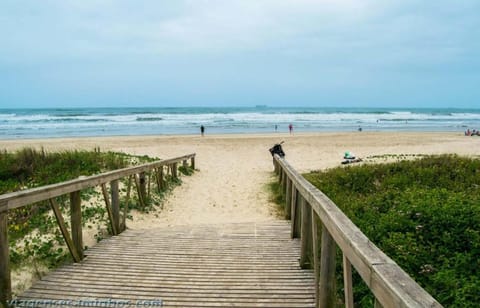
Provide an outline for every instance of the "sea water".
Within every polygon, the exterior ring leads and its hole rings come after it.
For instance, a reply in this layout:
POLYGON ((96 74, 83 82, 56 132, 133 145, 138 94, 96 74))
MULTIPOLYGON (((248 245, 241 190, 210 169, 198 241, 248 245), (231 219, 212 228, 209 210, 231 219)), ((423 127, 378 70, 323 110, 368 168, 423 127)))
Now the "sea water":
POLYGON ((288 127, 291 123, 295 132, 359 131, 360 127, 362 131, 455 131, 462 132, 468 129, 480 129, 480 109, 417 109, 395 108, 307 108, 298 107, 283 108, 263 106, 256 107, 198 108, 162 108, 158 107, 138 108, 112 108, 0 109, 0 139, 91 136, 148 135, 199 134, 201 124, 206 128, 206 134, 261 133, 288 132, 288 127))

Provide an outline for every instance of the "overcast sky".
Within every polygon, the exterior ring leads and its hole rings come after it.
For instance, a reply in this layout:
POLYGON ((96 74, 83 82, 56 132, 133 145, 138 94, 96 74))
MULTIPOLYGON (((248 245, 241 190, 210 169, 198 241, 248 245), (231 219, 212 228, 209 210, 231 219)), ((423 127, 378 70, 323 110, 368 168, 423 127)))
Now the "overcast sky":
POLYGON ((480 0, 438 0, 434 1, 386 0, 222 0, 216 1, 144 0, 0 0, 0 108, 33 107, 148 106, 249 106, 261 104, 273 106, 418 107, 480 107, 480 0))

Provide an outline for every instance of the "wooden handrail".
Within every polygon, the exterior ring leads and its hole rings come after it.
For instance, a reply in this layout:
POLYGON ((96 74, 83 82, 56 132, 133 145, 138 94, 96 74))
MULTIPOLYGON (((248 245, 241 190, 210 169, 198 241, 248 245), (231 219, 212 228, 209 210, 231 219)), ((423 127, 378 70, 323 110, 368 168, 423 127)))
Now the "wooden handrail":
POLYGON ((6 211, 21 207, 30 204, 54 198, 65 194, 100 185, 128 176, 152 170, 152 169, 181 162, 185 160, 195 158, 195 153, 175 158, 144 164, 139 166, 129 167, 91 176, 85 177, 50 185, 0 195, 0 212, 6 211))
MULTIPOLYGON (((302 176, 284 159, 275 154, 274 159, 275 169, 281 178, 281 182, 287 181, 286 185, 281 184, 283 190, 290 189, 286 202, 291 206, 292 228, 292 235, 298 235, 298 217, 299 211, 311 211, 313 215, 301 215, 305 220, 301 220, 301 229, 307 229, 308 232, 300 232, 301 236, 308 236, 310 239, 302 239, 302 243, 307 243, 316 237, 315 233, 317 229, 315 216, 320 219, 322 226, 322 246, 320 260, 313 256, 313 267, 320 277, 316 277, 317 285, 317 307, 330 307, 335 304, 336 291, 334 287, 335 283, 332 275, 335 271, 335 248, 338 244, 344 256, 344 279, 347 283, 345 304, 349 308, 351 304, 353 295, 349 293, 351 281, 351 270, 348 266, 352 265, 360 275, 375 296, 377 302, 384 307, 442 307, 433 297, 422 288, 390 258, 370 241, 360 230, 328 197, 315 187, 302 176), (327 279, 319 279, 323 277, 331 277, 327 279), (333 245, 329 243, 333 239, 333 245), (300 209, 296 208, 300 205, 300 209), (320 267, 320 271, 316 270, 320 267)), ((302 252, 310 250, 302 248, 301 261, 306 259, 302 252)), ((316 248, 318 243, 312 243, 312 250, 316 248)))
POLYGON ((178 177, 177 168, 181 162, 185 168, 188 159, 191 159, 191 167, 195 169, 195 153, 179 157, 116 170, 96 175, 84 177, 56 184, 0 195, 0 307, 8 305, 7 301, 11 299, 11 282, 9 260, 8 225, 7 217, 8 211, 41 201, 49 201, 74 262, 80 262, 83 258, 82 223, 80 190, 101 185, 113 235, 117 235, 125 229, 126 207, 124 207, 122 223, 120 221, 120 208, 118 179, 128 177, 127 194, 126 198, 128 203, 133 175, 137 188, 139 200, 144 207, 145 199, 150 191, 150 176, 148 180, 148 186, 146 188, 145 173, 152 171, 156 174, 159 193, 164 188, 164 165, 169 168, 174 179, 178 177), (66 194, 70 194, 71 232, 67 230, 62 214, 55 198, 66 194), (108 195, 106 185, 110 182, 111 197, 108 195))

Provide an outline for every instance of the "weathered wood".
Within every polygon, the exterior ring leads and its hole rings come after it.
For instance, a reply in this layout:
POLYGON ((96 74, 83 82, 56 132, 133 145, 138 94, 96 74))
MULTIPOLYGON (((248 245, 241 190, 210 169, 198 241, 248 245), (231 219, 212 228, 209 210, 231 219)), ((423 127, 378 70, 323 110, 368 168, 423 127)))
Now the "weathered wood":
POLYGON ((108 172, 97 175, 85 177, 69 181, 16 192, 0 195, 0 212, 6 211, 24 206, 30 204, 46 200, 73 192, 82 190, 88 188, 98 186, 104 183, 108 183, 116 179, 120 179, 137 173, 149 171, 157 167, 169 165, 172 163, 177 162, 194 157, 195 153, 183 156, 174 158, 126 168, 108 172))
POLYGON ((352 267, 350 262, 347 257, 343 254, 343 269, 344 285, 345 307, 346 308, 353 308, 354 306, 353 288, 352 279, 352 267))
POLYGON ((304 198, 302 198, 302 202, 301 206, 302 210, 301 221, 301 245, 300 266, 303 268, 311 268, 312 266, 311 258, 312 254, 312 228, 311 221, 312 223, 311 213, 311 209, 310 205, 306 202, 304 198))
POLYGON ((188 167, 188 164, 186 159, 184 160, 183 160, 182 164, 185 169, 189 168, 188 167))
POLYGON ((292 207, 292 238, 300 238, 301 234, 301 222, 302 204, 303 196, 299 194, 298 189, 297 191, 296 188, 294 193, 295 197, 292 202, 292 207))
POLYGON ((150 200, 151 194, 151 176, 152 176, 150 172, 147 176, 148 180, 147 181, 147 199, 150 200))
POLYGON ((285 200, 285 208, 284 206, 285 217, 286 219, 290 219, 291 217, 291 212, 292 194, 292 184, 291 180, 287 178, 286 195, 285 200))
POLYGON ((111 228, 112 232, 112 235, 116 235, 118 234, 118 230, 114 221, 114 219, 111 205, 110 201, 110 197, 107 190, 106 184, 102 184, 101 186, 107 212, 111 228))
POLYGON ((115 180, 110 183, 111 195, 112 216, 113 220, 112 219, 112 224, 115 228, 117 234, 121 233, 120 232, 120 205, 119 188, 119 184, 118 180, 115 180))
POLYGON ((374 303, 374 308, 383 308, 382 304, 379 302, 377 298, 375 298, 374 303))
POLYGON ((134 180, 137 192, 138 197, 140 204, 141 207, 144 208, 146 206, 143 197, 140 186, 141 186, 140 181, 137 175, 134 175, 134 180))
POLYGON ((393 261, 372 243, 330 199, 305 179, 282 158, 277 155, 275 157, 281 168, 286 171, 287 175, 293 182, 293 186, 297 187, 298 192, 303 196, 312 207, 334 240, 373 293, 385 307, 389 307, 393 305, 409 307, 414 303, 421 306, 436 307, 441 307, 441 305, 412 279, 393 261), (391 265, 395 269, 389 269, 396 274, 382 275, 376 276, 376 270, 383 267, 390 267, 391 265), (403 283, 401 287, 398 284, 398 279, 395 277, 403 277, 403 283))
POLYGON ((159 178, 159 192, 163 190, 165 186, 164 172, 164 168, 163 166, 159 168, 158 167, 158 172, 157 174, 159 178))
POLYGON ((139 175, 139 191, 142 197, 144 204, 146 204, 147 200, 146 181, 146 176, 145 172, 141 172, 139 175))
POLYGON ((78 253, 70 235, 64 221, 64 219, 59 207, 55 199, 50 199, 49 201, 52 209, 56 218, 57 222, 58 225, 65 241, 72 257, 75 263, 76 262, 80 262, 81 260, 79 253, 78 253))
POLYGON ((195 156, 192 156, 191 159, 191 166, 192 170, 195 170, 195 156))
POLYGON ((312 239, 313 261, 313 266, 314 274, 315 282, 314 280, 315 296, 315 307, 319 308, 320 288, 319 290, 320 268, 320 262, 318 244, 319 244, 318 237, 318 224, 316 215, 312 207, 311 209, 312 227, 312 239))
POLYGON ((0 305, 4 305, 6 308, 6 302, 11 299, 11 280, 10 267, 9 250, 8 233, 8 229, 7 212, 0 212, 0 305))
POLYGON ((121 229, 124 230, 126 229, 126 219, 128 214, 128 210, 129 206, 131 189, 132 183, 132 176, 131 174, 128 178, 128 180, 126 196, 124 205, 123 210, 122 224, 121 229))
POLYGON ((71 230, 73 243, 77 251, 79 258, 83 260, 83 245, 82 224, 81 201, 80 191, 70 193, 71 222, 71 230))
POLYGON ((80 264, 62 266, 34 284, 31 288, 21 295, 20 299, 34 298, 39 299, 127 299, 135 302, 140 299, 163 299, 165 307, 234 307, 313 308, 314 304, 313 273, 298 268, 299 242, 289 240, 289 223, 284 221, 201 226, 174 226, 156 229, 142 230, 127 230, 120 235, 101 242, 88 250, 88 257, 80 264), (186 249, 195 253, 185 253, 186 249))
POLYGON ((284 175, 283 169, 281 168, 279 168, 279 180, 278 178, 279 183, 282 183, 282 179, 284 175))
POLYGON ((178 167, 177 163, 173 163, 171 166, 172 177, 175 179, 178 179, 178 175, 177 170, 178 172, 178 167))
POLYGON ((319 307, 336 307, 335 303, 336 297, 335 269, 336 253, 336 246, 335 242, 323 224, 322 227, 321 252, 320 277, 320 290, 319 307))

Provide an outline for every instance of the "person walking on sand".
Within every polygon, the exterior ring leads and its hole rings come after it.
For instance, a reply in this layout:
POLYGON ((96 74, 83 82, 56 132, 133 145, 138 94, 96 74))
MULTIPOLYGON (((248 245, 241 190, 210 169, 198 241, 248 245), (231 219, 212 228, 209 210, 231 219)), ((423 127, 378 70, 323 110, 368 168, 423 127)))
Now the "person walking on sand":
POLYGON ((205 132, 205 128, 202 124, 200 128, 201 134, 202 138, 203 137, 205 132))
POLYGON ((289 133, 292 134, 293 132, 293 125, 291 124, 289 124, 289 133))

